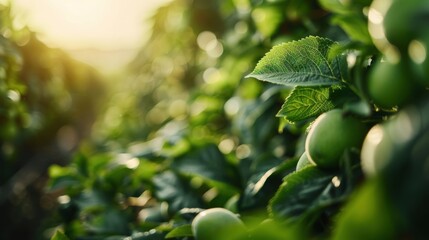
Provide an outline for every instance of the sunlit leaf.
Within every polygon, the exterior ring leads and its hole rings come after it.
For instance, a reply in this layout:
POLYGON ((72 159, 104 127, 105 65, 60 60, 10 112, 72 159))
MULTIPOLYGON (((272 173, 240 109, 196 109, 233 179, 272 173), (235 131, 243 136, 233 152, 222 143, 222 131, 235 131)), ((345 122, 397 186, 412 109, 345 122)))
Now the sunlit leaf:
POLYGON ((339 14, 344 14, 344 15, 348 14, 352 14, 357 12, 361 9, 370 4, 371 4, 372 0, 358 0, 352 1, 332 0, 318 0, 319 4, 327 11, 339 14))
POLYGON ((172 238, 185 237, 189 237, 193 236, 191 224, 187 224, 175 228, 171 231, 164 237, 167 239, 172 238))
POLYGON ((349 14, 347 15, 337 15, 332 18, 332 23, 335 25, 339 25, 349 36, 352 40, 359 41, 367 44, 371 44, 372 42, 368 29, 368 25, 364 18, 361 15, 357 14, 349 14))
POLYGON ((48 184, 49 190, 54 190, 67 188, 72 187, 76 188, 80 187, 82 183, 82 179, 80 179, 77 173, 71 168, 63 167, 56 165, 52 165, 49 169, 49 174, 50 178, 48 184))
POLYGON ((252 13, 252 17, 254 21, 257 28, 264 36, 269 37, 277 30, 278 26, 282 23, 283 19, 283 14, 284 16, 283 10, 280 6, 274 5, 263 5, 259 7, 254 9, 252 13))
POLYGON ((274 47, 260 60, 252 73, 246 77, 253 77, 260 80, 287 86, 313 86, 339 84, 343 79, 347 69, 347 63, 344 55, 340 55, 332 57, 330 55, 330 49, 337 44, 329 39, 311 36, 303 39, 278 45, 274 47))
POLYGON ((287 98, 281 109, 277 114, 278 117, 284 117, 288 120, 292 122, 304 120, 311 117, 317 116, 322 113, 330 110, 336 107, 330 98, 330 87, 296 87, 287 98))
POLYGON ((69 238, 61 231, 57 230, 53 236, 52 235, 51 240, 69 240, 69 238))
POLYGON ((250 231, 251 239, 254 240, 300 240, 309 239, 308 234, 305 230, 301 228, 302 226, 295 224, 284 224, 269 218, 264 220, 257 226, 250 231))
POLYGON ((319 0, 320 5, 325 9, 335 13, 346 14, 351 12, 350 5, 351 5, 350 2, 338 0, 319 0))

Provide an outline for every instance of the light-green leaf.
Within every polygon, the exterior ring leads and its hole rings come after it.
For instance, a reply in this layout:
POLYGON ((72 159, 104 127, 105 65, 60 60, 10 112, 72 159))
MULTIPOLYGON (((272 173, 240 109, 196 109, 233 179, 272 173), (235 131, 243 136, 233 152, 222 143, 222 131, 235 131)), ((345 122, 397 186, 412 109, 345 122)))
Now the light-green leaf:
POLYGON ((322 7, 323 8, 329 11, 334 13, 345 14, 352 12, 353 12, 353 10, 350 5, 351 5, 350 2, 346 1, 336 0, 319 0, 319 3, 322 7))
POLYGON ((332 22, 334 25, 338 25, 348 34, 351 39, 362 42, 367 44, 371 44, 372 42, 368 29, 366 20, 364 19, 362 15, 358 14, 349 14, 347 15, 337 15, 332 18, 332 22))
POLYGON ((330 49, 338 44, 326 38, 311 36, 300 40, 281 44, 274 47, 260 60, 252 73, 247 76, 260 80, 288 86, 315 86, 340 84, 347 70, 347 64, 345 55, 341 55, 331 56, 330 49))
POLYGON ((335 104, 331 101, 330 97, 331 87, 296 87, 287 98, 281 109, 276 116, 281 117, 285 117, 289 121, 294 122, 304 120, 311 117, 317 116, 322 113, 330 110, 335 108, 335 104))
POLYGON ((166 239, 182 237, 189 237, 193 236, 192 229, 192 228, 191 224, 186 224, 175 228, 171 231, 165 236, 166 239))
POLYGON ((59 230, 58 229, 52 237, 51 240, 69 240, 69 239, 64 233, 59 230))

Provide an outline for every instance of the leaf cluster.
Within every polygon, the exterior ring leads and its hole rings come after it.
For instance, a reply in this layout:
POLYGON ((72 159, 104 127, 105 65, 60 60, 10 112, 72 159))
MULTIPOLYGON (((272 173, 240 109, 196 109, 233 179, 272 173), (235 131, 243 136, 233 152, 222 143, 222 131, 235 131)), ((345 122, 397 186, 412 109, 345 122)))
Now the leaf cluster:
POLYGON ((422 223, 428 215, 426 209, 428 181, 423 171, 428 154, 423 145, 427 144, 427 87, 420 80, 424 66, 418 65, 406 56, 401 56, 401 64, 413 66, 410 72, 411 83, 418 82, 420 91, 407 105, 381 108, 368 93, 369 74, 377 63, 389 61, 384 50, 377 48, 368 30, 368 16, 366 9, 371 8, 372 1, 338 1, 334 0, 306 1, 281 0, 273 1, 239 0, 222 1, 173 1, 154 14, 154 30, 151 38, 130 66, 134 82, 121 82, 128 100, 119 102, 129 104, 122 108, 112 105, 112 109, 122 109, 120 124, 107 129, 101 144, 82 147, 70 166, 51 168, 51 189, 63 189, 63 228, 66 235, 74 239, 193 239, 191 228, 193 218, 204 209, 222 207, 239 214, 249 230, 244 239, 379 239, 424 238, 426 233, 422 223), (304 145, 308 129, 316 118, 333 109, 341 109, 345 115, 352 115, 370 126, 392 124, 392 136, 397 137, 389 163, 374 177, 362 169, 360 148, 344 149, 336 169, 323 169, 315 165, 296 170, 298 159, 306 150, 304 145), (407 125, 409 134, 397 134, 407 125), (106 146, 100 155, 100 146, 106 146))

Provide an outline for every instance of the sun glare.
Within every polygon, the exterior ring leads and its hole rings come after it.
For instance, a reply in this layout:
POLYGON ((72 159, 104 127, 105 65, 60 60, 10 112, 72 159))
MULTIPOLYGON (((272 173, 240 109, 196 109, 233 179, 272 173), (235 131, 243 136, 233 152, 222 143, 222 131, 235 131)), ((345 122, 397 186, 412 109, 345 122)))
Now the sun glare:
POLYGON ((129 49, 138 47, 147 38, 149 29, 144 20, 148 19, 157 7, 169 1, 170 0, 57 0, 14 0, 13 3, 17 15, 33 30, 38 32, 39 36, 43 41, 52 46, 68 49, 85 49, 92 48, 104 50, 119 49, 129 49))

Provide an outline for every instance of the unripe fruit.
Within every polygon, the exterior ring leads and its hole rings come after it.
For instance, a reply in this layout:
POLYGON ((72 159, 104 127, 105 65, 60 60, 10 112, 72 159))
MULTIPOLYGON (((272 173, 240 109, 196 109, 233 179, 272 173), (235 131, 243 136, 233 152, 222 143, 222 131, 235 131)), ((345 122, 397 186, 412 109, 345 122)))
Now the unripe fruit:
POLYGON ((335 168, 339 166, 339 161, 345 150, 353 148, 360 148, 367 132, 367 126, 358 119, 352 116, 345 116, 341 109, 334 109, 319 116, 311 127, 309 134, 306 140, 305 146, 308 158, 319 167, 324 168, 335 168))
POLYGON ((425 26, 427 25, 427 16, 429 13, 429 2, 425 0, 408 0, 406 1, 393 1, 386 13, 383 20, 383 25, 386 37, 388 41, 397 47, 400 51, 405 52, 408 50, 408 46, 411 41, 424 35, 429 32, 425 26))
POLYGON ((245 226, 243 223, 235 214, 228 210, 223 208, 211 208, 200 213, 196 216, 192 222, 192 231, 194 236, 196 240, 209 240, 230 239, 234 239, 234 236, 239 236, 246 231, 245 226))
POLYGON ((387 130, 385 125, 379 124, 372 128, 368 133, 365 139, 362 147, 361 156, 361 165, 364 173, 368 176, 373 176, 377 174, 387 165, 391 158, 394 153, 395 149, 394 150, 395 145, 390 136, 387 130))
POLYGON ((426 131, 427 123, 426 113, 421 113, 428 105, 420 108, 413 106, 406 109, 402 110, 397 114, 389 119, 381 123, 374 126, 368 133, 364 141, 361 152, 361 163, 362 169, 366 176, 372 177, 387 171, 392 171, 386 169, 398 168, 403 162, 407 162, 412 156, 412 151, 415 151, 413 144, 410 145, 419 134, 426 131))
POLYGON ((416 84, 412 78, 412 75, 405 63, 394 64, 387 62, 376 63, 369 76, 368 89, 369 95, 376 105, 382 108, 389 109, 398 106, 402 106, 410 101, 416 88, 416 84))

